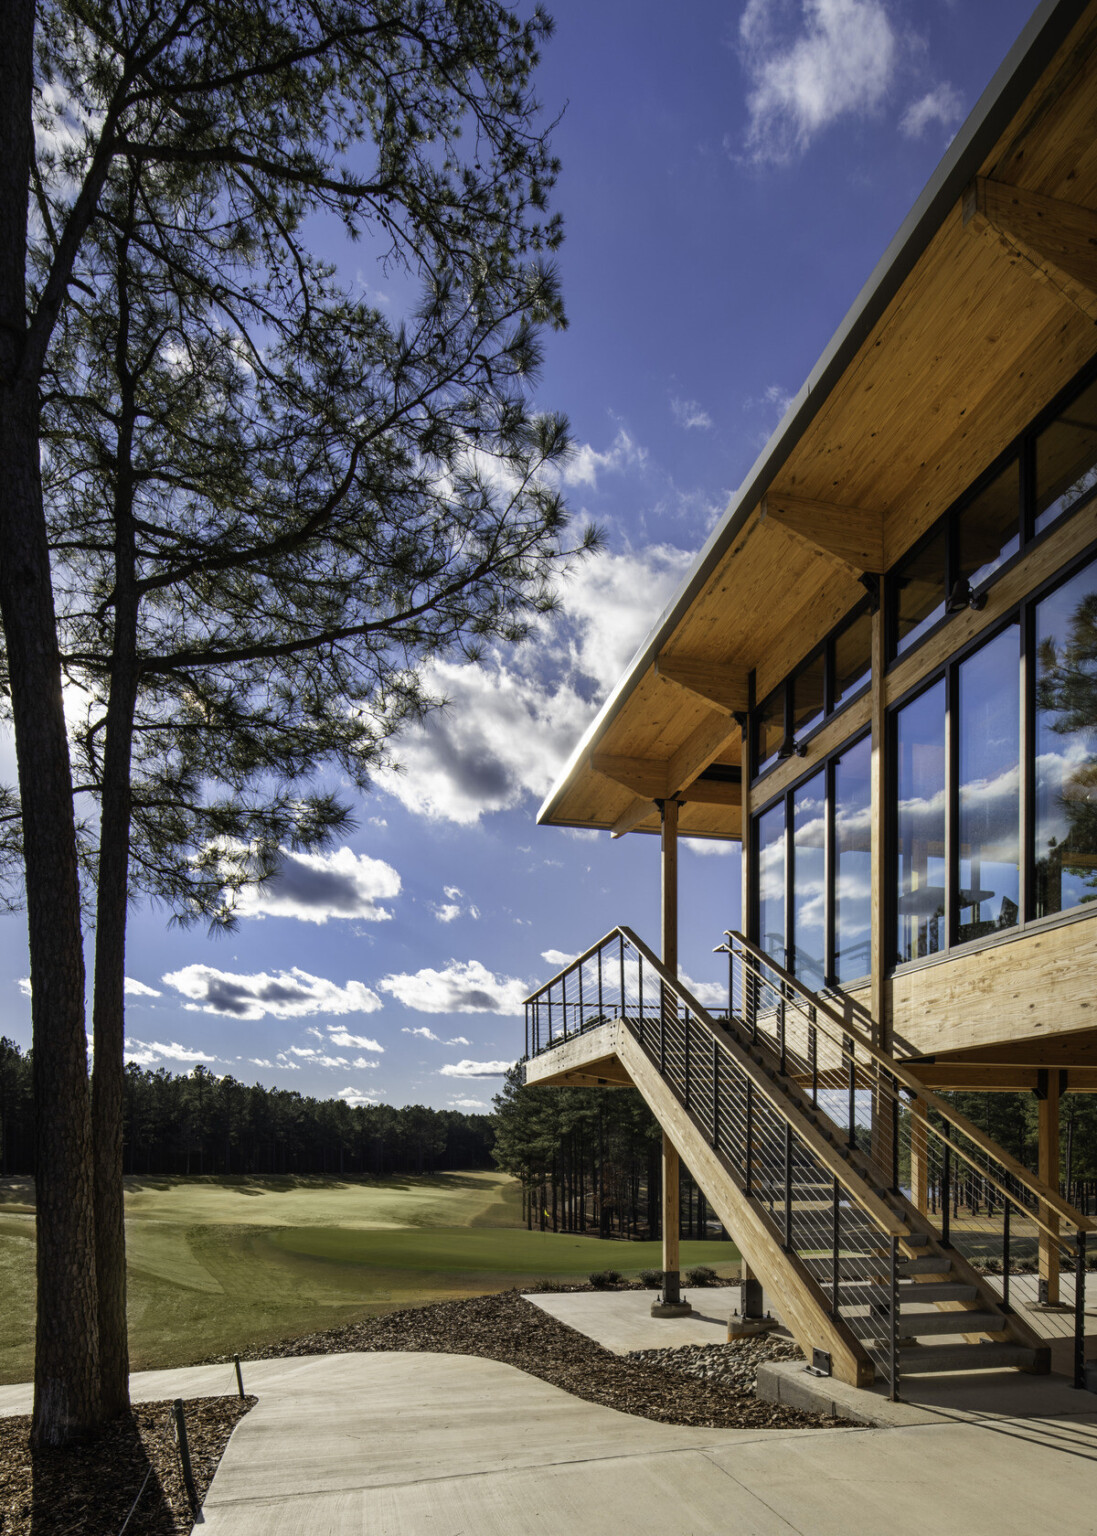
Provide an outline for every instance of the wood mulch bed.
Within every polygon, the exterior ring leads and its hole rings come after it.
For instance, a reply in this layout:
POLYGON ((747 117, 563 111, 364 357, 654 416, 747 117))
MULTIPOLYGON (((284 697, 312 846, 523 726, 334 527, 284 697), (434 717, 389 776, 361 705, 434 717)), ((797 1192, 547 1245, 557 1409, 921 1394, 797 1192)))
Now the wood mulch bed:
MULTIPOLYGON (((3 1536, 118 1536, 130 1514, 124 1536, 178 1536, 191 1531, 195 1519, 185 1489, 169 1401, 135 1405, 131 1413, 111 1423, 102 1433, 63 1450, 32 1450, 29 1441, 31 1416, 0 1418, 0 1531, 3 1536)), ((232 1396, 186 1400, 185 1419, 194 1478, 200 1500, 204 1498, 235 1424, 257 1400, 232 1396)))
MULTIPOLYGON (((629 1359, 615 1354, 556 1319, 514 1291, 396 1311, 379 1317, 262 1346, 252 1358, 288 1357, 350 1352, 403 1351, 461 1354, 493 1359, 516 1367, 585 1400, 655 1421, 697 1427, 837 1427, 846 1421, 762 1401, 754 1395, 754 1372, 735 1381, 694 1378, 668 1366, 666 1361, 629 1359)), ((754 1361, 770 1357, 762 1342, 748 1341, 726 1346, 729 1351, 744 1350, 754 1361)), ((771 1352, 777 1358, 788 1358, 789 1341, 785 1338, 771 1352)))

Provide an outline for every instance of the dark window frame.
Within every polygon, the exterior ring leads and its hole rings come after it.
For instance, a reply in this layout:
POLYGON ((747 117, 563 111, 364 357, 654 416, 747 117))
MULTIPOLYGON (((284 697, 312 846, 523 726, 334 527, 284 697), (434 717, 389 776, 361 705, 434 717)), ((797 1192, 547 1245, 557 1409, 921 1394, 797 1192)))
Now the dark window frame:
MULTIPOLYGON (((762 817, 779 803, 783 803, 785 816, 784 837, 785 878, 784 907, 785 946, 782 963, 789 970, 790 947, 794 941, 794 901, 795 855, 793 807, 795 795, 812 779, 823 773, 826 804, 826 821, 824 837, 824 971, 827 989, 838 987, 835 962, 835 885, 836 863, 835 814, 835 770, 838 760, 864 741, 871 740, 871 727, 865 726, 853 733, 791 783, 750 813, 749 854, 750 863, 748 933, 754 942, 760 944, 760 824, 762 817)), ((841 984, 846 989, 855 988, 868 981, 870 972, 841 984)))
POLYGON ((1035 916, 1035 744, 1036 740, 1035 615, 1039 602, 1097 560, 1097 539, 1025 594, 1020 601, 924 677, 920 678, 888 707, 885 724, 886 764, 886 812, 882 829, 885 842, 885 895, 882 919, 886 936, 884 972, 888 975, 952 959, 1089 915, 1079 905, 1041 916, 1035 916), (962 662, 1016 624, 1019 631, 1019 682, 1021 706, 1019 724, 1019 912, 1016 924, 996 934, 958 941, 959 911, 956 902, 959 874, 958 676, 962 662), (897 724, 900 711, 944 678, 945 684, 945 743, 946 761, 945 862, 946 904, 943 946, 932 954, 907 960, 898 958, 896 942, 898 915, 898 781, 897 724))
POLYGON ((906 649, 899 651, 899 622, 898 583, 904 563, 930 545, 945 530, 945 601, 962 575, 959 559, 959 526, 963 513, 1014 460, 1018 466, 1018 550, 972 590, 975 597, 983 597, 997 581, 1068 520, 1082 511, 1097 495, 1097 483, 1039 532, 1035 532, 1037 480, 1036 447, 1039 436, 1080 396, 1097 380, 1097 357, 1075 375, 1069 383, 977 477, 899 558, 885 576, 887 621, 886 648, 888 669, 912 655, 955 616, 947 612, 906 649))

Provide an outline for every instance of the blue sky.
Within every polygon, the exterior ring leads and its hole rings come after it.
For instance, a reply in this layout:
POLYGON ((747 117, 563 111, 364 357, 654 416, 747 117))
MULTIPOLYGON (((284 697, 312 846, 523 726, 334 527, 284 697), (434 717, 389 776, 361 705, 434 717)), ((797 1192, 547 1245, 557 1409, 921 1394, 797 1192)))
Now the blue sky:
MULTIPOLYGON (((181 1072, 200 1060, 217 1072, 360 1102, 487 1108, 522 1040, 521 997, 617 921, 658 941, 658 843, 652 837, 573 834, 534 826, 537 803, 690 563, 1031 11, 1027 0, 700 0, 674 9, 648 0, 549 0, 558 27, 537 77, 548 115, 565 109, 553 139, 564 166, 554 198, 568 229, 560 260, 570 330, 549 339, 537 403, 569 414, 579 449, 567 473, 572 510, 604 526, 606 550, 579 570, 563 592, 565 611, 525 646, 468 665, 440 664, 431 680, 451 702, 445 713, 395 746, 402 772, 381 775, 345 846, 320 859, 294 860, 225 938, 169 927, 164 912, 137 907, 129 928, 127 1035, 131 1059, 181 1072)), ((709 951, 739 918, 738 850, 708 843, 687 847, 682 860, 682 969, 695 981, 717 983, 722 970, 709 951)), ((0 1032, 30 1044, 25 923, 20 915, 0 920, 0 1032)), ((341 257, 344 276, 398 307, 396 286, 363 266, 361 249, 341 257)))

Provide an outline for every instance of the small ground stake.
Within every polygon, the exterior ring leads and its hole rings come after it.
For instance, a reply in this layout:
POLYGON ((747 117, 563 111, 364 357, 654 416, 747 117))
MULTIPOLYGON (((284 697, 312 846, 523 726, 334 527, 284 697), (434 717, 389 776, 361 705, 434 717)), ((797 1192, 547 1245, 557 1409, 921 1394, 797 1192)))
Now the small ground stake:
POLYGON ((175 1419, 177 1441, 179 1450, 184 1481, 189 1499, 193 1508, 197 1510, 199 1501, 192 1471, 186 1428, 183 1401, 177 1398, 172 1405, 175 1419))
POLYGON ((233 1357, 238 1387, 238 1393, 241 1400, 245 1400, 245 1393, 239 1354, 235 1354, 233 1357))

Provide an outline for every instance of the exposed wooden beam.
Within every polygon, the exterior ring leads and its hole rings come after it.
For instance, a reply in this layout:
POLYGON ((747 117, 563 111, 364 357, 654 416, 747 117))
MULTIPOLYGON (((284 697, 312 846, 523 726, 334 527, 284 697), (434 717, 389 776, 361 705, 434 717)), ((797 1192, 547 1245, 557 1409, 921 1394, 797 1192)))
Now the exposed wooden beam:
POLYGON ((749 697, 746 669, 734 663, 713 661, 700 657, 661 654, 657 659, 655 669, 657 676, 678 686, 728 715, 740 713, 748 709, 749 697))
MULTIPOLYGON (((1011 1092, 1034 1091, 1039 1087, 1041 1069, 1004 1063, 979 1065, 942 1061, 938 1063, 910 1063, 925 1086, 936 1091, 969 1090, 988 1092, 1011 1092)), ((1097 1092, 1097 1068, 1072 1068, 1067 1073, 1066 1092, 1097 1092)))
POLYGON ((884 542, 884 515, 881 510, 860 508, 792 495, 771 489, 762 500, 761 518, 778 524, 802 542, 807 543, 856 574, 881 573, 885 567, 884 542))
POLYGON ((713 712, 700 723, 671 758, 666 770, 666 790, 663 798, 677 794, 691 784, 733 741, 738 744, 740 733, 739 725, 728 715, 718 712, 713 712))
POLYGON ((699 778, 681 790, 678 797, 683 803, 687 803, 738 807, 742 806, 742 785, 737 783, 699 778))
POLYGON ((611 832, 613 838, 619 838, 634 830, 645 822, 658 816, 658 807, 654 800, 640 797, 634 800, 627 809, 612 825, 611 832))
POLYGON ((1097 321, 1097 210, 978 177, 965 192, 963 207, 964 223, 1022 260, 1035 277, 1050 284, 1091 319, 1097 321))
POLYGON ((663 799, 668 796, 667 777, 667 764, 665 760, 641 758, 601 752, 591 753, 590 764, 593 769, 648 800, 663 799))
MULTIPOLYGON (((1097 1069, 1097 1028, 1061 1032, 1023 1040, 1005 1040, 988 1045, 935 1054, 929 1059, 932 1064, 943 1068, 952 1065, 1008 1065, 1038 1068, 1046 1067, 1071 1070, 1082 1067, 1097 1069)), ((910 1063, 921 1074, 923 1063, 916 1060, 910 1063)))

